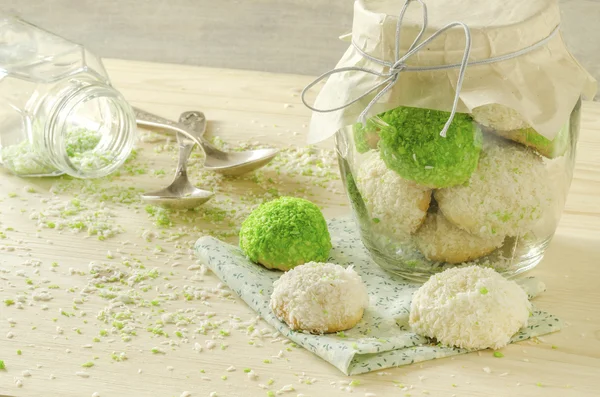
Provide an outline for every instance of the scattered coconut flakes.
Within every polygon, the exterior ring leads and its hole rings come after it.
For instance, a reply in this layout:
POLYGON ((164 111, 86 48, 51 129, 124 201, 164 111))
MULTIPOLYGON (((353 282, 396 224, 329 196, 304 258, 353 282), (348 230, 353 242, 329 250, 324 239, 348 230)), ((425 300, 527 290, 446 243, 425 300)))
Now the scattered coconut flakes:
POLYGON ((289 384, 288 385, 284 385, 281 389, 276 392, 277 395, 283 394, 284 393, 291 392, 295 390, 293 386, 294 385, 289 384))
POLYGON ((482 367, 483 371, 489 374, 493 371, 488 367, 483 367, 483 369, 482 367))
POLYGON ((86 372, 82 371, 78 371, 77 370, 76 375, 83 378, 89 378, 90 376, 90 374, 86 372))

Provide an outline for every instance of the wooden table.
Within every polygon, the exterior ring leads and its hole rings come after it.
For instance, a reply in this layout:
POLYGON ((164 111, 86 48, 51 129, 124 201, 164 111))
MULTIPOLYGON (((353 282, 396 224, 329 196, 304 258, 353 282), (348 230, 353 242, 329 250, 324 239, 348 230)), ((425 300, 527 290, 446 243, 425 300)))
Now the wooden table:
MULTIPOLYGON (((51 196, 48 189, 59 182, 52 180, 24 180, 2 173, 0 181, 0 228, 7 237, 0 240, 0 299, 4 301, 27 293, 23 307, 0 305, 0 357, 8 368, 0 373, 0 395, 19 396, 122 396, 180 396, 187 390, 194 396, 267 396, 267 389, 275 392, 290 384, 295 390, 281 395, 344 396, 352 378, 361 382, 351 388, 356 396, 597 396, 600 392, 600 197, 600 103, 585 103, 575 176, 560 227, 543 262, 532 273, 547 283, 548 291, 535 300, 537 305, 561 317, 569 325, 559 333, 504 348, 504 358, 496 358, 488 351, 347 378, 331 366, 303 349, 290 347, 261 321, 255 327, 264 333, 263 338, 252 337, 244 325, 235 330, 235 323, 251 321, 255 315, 242 301, 230 296, 213 275, 198 275, 193 257, 188 257, 187 248, 204 230, 217 227, 200 219, 186 225, 189 234, 173 241, 146 239, 153 226, 142 205, 103 205, 111 210, 125 232, 103 241, 66 231, 60 232, 47 222, 40 227, 29 217, 39 208, 48 208, 50 197, 68 202, 68 195, 51 196), (208 328, 206 335, 196 332, 198 324, 166 324, 164 330, 170 334, 168 338, 147 331, 148 324, 138 324, 137 335, 123 342, 117 319, 104 324, 98 313, 110 307, 110 301, 93 293, 85 294, 90 262, 122 264, 128 257, 135 267, 157 268, 161 277, 135 284, 147 307, 131 307, 137 317, 144 312, 153 323, 165 313, 186 310, 208 328), (166 292, 183 291, 189 284, 200 285, 205 297, 188 301, 183 293, 173 301, 166 292), (39 287, 48 288, 54 298, 47 302, 30 300, 39 287), (246 367, 258 375, 258 379, 249 379, 246 367), (206 340, 214 340, 216 347, 208 350, 206 340), (211 330, 207 323, 225 321, 211 330), (95 363, 92 368, 81 368, 86 361, 95 363), (120 352, 125 352, 127 360, 118 362, 120 352), (15 386, 15 377, 21 379, 22 387, 15 386), (143 292, 145 282, 151 288, 143 292), (186 330, 178 337, 177 330, 186 330)), ((110 60, 105 62, 115 84, 134 105, 173 119, 183 110, 202 109, 212 123, 209 132, 231 142, 242 139, 282 145, 303 145, 309 113, 300 103, 298 94, 310 77, 110 60)), ((148 142, 140 155, 150 169, 167 169, 165 178, 158 172, 129 170, 118 183, 147 191, 167 182, 174 164, 173 151, 155 154, 148 142)), ((310 186, 309 193, 329 217, 349 212, 339 180, 332 180, 326 190, 310 186)), ((221 180, 232 198, 244 198, 252 180, 221 180)), ((222 225, 218 213, 211 221, 222 225)), ((331 148, 330 140, 321 146, 331 148)), ((277 187, 285 191, 287 184, 277 187)))

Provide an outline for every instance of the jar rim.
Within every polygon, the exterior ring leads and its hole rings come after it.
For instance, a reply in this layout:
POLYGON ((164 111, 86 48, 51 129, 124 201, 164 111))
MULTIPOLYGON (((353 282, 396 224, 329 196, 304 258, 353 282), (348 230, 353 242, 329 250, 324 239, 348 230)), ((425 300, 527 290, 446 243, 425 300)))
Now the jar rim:
POLYGON ((50 160, 59 169, 71 176, 79 178, 96 178, 105 176, 113 172, 123 164, 133 147, 135 136, 135 120, 133 109, 119 92, 108 84, 86 81, 84 85, 76 85, 55 104, 45 126, 44 139, 50 153, 50 160), (95 118, 86 119, 86 115, 81 113, 86 110, 95 113, 95 118))

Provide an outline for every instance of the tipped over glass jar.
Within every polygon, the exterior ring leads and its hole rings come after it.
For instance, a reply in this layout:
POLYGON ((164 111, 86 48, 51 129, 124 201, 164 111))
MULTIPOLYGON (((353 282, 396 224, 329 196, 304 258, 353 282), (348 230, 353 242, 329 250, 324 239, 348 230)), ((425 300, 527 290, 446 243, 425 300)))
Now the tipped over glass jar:
POLYGON ((329 76, 314 105, 310 141, 315 142, 334 134, 342 177, 363 242, 375 261, 383 268, 407 278, 422 281, 449 267, 475 265, 491 267, 510 278, 539 264, 558 225, 572 177, 578 135, 582 95, 594 97, 595 82, 568 53, 558 31, 560 16, 557 3, 539 0, 527 2, 509 0, 482 2, 470 1, 428 0, 429 25, 423 28, 423 9, 410 7, 409 0, 398 15, 398 2, 358 0, 356 4, 351 46, 335 69, 321 78, 329 76))
POLYGON ((10 172, 22 177, 68 175, 81 178, 92 178, 105 176, 119 168, 125 161, 133 148, 135 133, 135 117, 132 109, 120 93, 111 85, 101 60, 80 46, 14 17, 0 15, 0 162, 10 172))

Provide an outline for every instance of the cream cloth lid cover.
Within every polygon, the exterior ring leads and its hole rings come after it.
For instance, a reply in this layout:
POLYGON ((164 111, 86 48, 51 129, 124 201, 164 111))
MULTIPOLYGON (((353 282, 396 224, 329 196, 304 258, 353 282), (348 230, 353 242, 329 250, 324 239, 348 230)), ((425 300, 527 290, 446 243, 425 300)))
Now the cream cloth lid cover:
MULTIPOLYGON (((500 104, 516 110, 536 131, 550 139, 555 136, 567 120, 580 96, 592 98, 596 91, 596 82, 570 54, 559 32, 553 36, 546 44, 523 55, 504 61, 468 66, 460 92, 458 112, 470 113, 474 108, 490 104, 500 104)), ((424 0, 428 10, 428 23, 423 40, 451 22, 459 21, 469 26, 472 42, 469 62, 501 56, 522 50, 548 38, 560 23, 560 13, 557 0, 424 0)), ((335 67, 362 67, 384 73, 387 67, 365 58, 355 47, 374 58, 393 63, 398 15, 405 0, 356 0, 355 5, 351 45, 335 67)), ((456 84, 459 68, 430 71, 402 71, 395 85, 368 112, 368 117, 401 106, 408 106, 450 111, 456 92, 456 84)), ((382 77, 358 71, 349 70, 331 74, 316 99, 314 107, 320 109, 334 108, 350 102, 383 81, 382 77)), ((406 61, 407 66, 434 66, 460 63, 465 47, 465 32, 459 28, 453 28, 443 33, 406 61)), ((377 92, 349 106, 336 112, 323 113, 313 112, 308 141, 314 143, 324 140, 343 127, 353 124, 377 92)), ((423 26, 422 8, 414 0, 405 14, 401 30, 400 55, 405 54, 423 26)))

